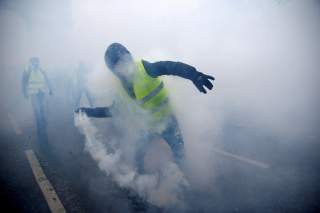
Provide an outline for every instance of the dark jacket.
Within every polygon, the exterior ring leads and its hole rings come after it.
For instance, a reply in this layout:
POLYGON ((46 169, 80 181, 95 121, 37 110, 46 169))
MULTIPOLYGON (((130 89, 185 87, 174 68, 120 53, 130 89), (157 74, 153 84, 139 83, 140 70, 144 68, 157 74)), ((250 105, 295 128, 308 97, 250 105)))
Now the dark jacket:
MULTIPOLYGON (((165 61, 161 61, 152 63, 144 60, 142 60, 142 62, 144 66, 147 73, 152 77, 158 77, 164 75, 173 75, 188 79, 192 81, 198 77, 201 73, 196 70, 193 66, 179 62, 165 61)), ((95 108, 83 108, 79 110, 85 111, 86 114, 90 117, 109 117, 113 116, 111 115, 109 107, 99 107, 95 108)), ((132 98, 133 91, 128 91, 129 94, 132 98)), ((133 89, 132 85, 130 85, 125 87, 128 89, 129 88, 133 89)))
POLYGON ((178 62, 166 61, 162 61, 151 63, 147 61, 143 60, 142 61, 144 66, 148 74, 153 77, 157 77, 163 75, 174 75, 185 78, 191 80, 195 79, 200 73, 194 67, 184 63, 178 62))

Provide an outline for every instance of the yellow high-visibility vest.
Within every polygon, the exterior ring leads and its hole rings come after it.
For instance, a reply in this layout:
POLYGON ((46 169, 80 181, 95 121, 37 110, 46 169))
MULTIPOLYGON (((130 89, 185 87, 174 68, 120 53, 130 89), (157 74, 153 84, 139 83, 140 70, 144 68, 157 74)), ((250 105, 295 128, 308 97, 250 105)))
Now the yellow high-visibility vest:
POLYGON ((163 82, 157 77, 155 78, 148 75, 141 60, 135 62, 135 72, 133 76, 133 88, 135 96, 135 100, 132 99, 122 86, 120 82, 121 87, 118 91, 118 97, 116 101, 115 101, 117 109, 121 111, 125 110, 124 114, 136 114, 140 119, 144 120, 151 131, 155 133, 161 133, 165 128, 167 124, 166 122, 168 118, 172 115, 172 110, 169 101, 168 93, 165 87, 163 82))
POLYGON ((29 76, 28 87, 28 94, 30 95, 38 93, 39 91, 44 92, 48 92, 48 87, 46 83, 45 77, 42 70, 41 71, 39 67, 37 70, 36 70, 31 67, 27 68, 31 70, 28 71, 30 72, 29 76))
POLYGON ((136 62, 136 70, 134 76, 133 83, 133 87, 136 98, 136 100, 141 107, 151 113, 155 121, 163 119, 171 115, 172 111, 169 102, 168 92, 165 87, 163 82, 157 76, 156 78, 152 77, 147 73, 141 60, 136 62))

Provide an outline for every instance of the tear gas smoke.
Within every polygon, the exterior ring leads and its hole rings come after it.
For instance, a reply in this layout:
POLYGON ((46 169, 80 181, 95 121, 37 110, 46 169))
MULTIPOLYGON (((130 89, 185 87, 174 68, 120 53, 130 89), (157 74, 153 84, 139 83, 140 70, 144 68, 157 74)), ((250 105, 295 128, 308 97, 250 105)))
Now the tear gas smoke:
MULTIPOLYGON (((79 61, 89 64, 93 71, 90 77, 89 86, 96 97, 96 106, 110 106, 117 88, 111 73, 107 70, 103 60, 103 55, 106 48, 111 42, 119 42, 127 46, 135 57, 151 61, 169 60, 180 61, 193 65, 200 71, 216 77, 214 91, 206 95, 201 95, 190 81, 170 76, 164 78, 165 84, 170 92, 170 99, 179 122, 185 142, 187 170, 183 173, 171 162, 162 167, 163 177, 155 174, 143 175, 137 174, 132 163, 136 134, 129 122, 121 122, 121 117, 114 122, 128 130, 121 141, 107 137, 108 133, 104 124, 81 116, 77 117, 77 125, 86 137, 86 149, 104 172, 111 177, 121 186, 134 190, 150 202, 162 206, 183 202, 180 192, 179 184, 188 184, 193 190, 209 192, 201 199, 194 199, 189 203, 209 209, 211 201, 210 193, 217 185, 214 178, 216 169, 212 147, 224 147, 228 142, 235 151, 242 150, 271 162, 279 145, 287 148, 294 143, 300 143, 303 148, 308 140, 319 141, 319 99, 320 11, 319 1, 313 0, 254 1, 242 0, 205 0, 193 1, 189 0, 139 1, 112 0, 52 1, 43 1, 33 0, 27 3, 23 1, 4 1, 0 3, 0 25, 2 30, 0 35, 1 97, 1 108, 16 114, 20 123, 32 119, 32 109, 23 100, 20 88, 22 70, 31 56, 38 56, 44 69, 48 71, 49 78, 53 79, 53 88, 62 92, 57 92, 55 97, 67 96, 69 83, 63 88, 61 79, 72 79, 72 71, 79 61), (275 142, 277 148, 262 147, 262 142, 253 136, 264 135, 268 143, 275 142)), ((69 115, 73 113, 56 104, 50 108, 57 108, 69 115)), ((288 156, 287 162, 297 158, 293 154, 288 156)), ((143 124, 132 125, 144 129, 143 124)), ((5 118, 1 126, 7 126, 5 118)), ((284 179, 292 177, 287 174, 284 179)))
POLYGON ((128 128, 125 137, 115 143, 111 141, 104 142, 101 137, 96 137, 100 133, 91 121, 84 115, 77 115, 75 122, 76 124, 85 136, 85 148, 91 155, 98 165, 101 170, 114 179, 118 183, 120 187, 124 187, 134 191, 151 203, 158 206, 179 206, 180 209, 183 206, 182 193, 183 188, 187 187, 188 183, 185 178, 184 175, 175 163, 169 162, 156 173, 138 174, 133 164, 125 158, 130 154, 128 153, 124 154, 123 150, 115 147, 126 147, 127 151, 129 146, 132 152, 131 155, 135 155, 136 147, 137 132, 131 130, 137 127, 131 123, 126 123, 125 127, 122 122, 121 128, 128 128))

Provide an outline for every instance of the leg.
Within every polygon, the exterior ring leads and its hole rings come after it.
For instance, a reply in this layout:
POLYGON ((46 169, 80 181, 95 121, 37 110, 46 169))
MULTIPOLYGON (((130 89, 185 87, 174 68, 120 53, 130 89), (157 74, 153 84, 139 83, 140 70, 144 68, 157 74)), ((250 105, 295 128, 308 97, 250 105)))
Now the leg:
POLYGON ((184 158, 184 142, 182 137, 181 132, 179 128, 178 123, 175 117, 172 117, 171 121, 169 124, 168 128, 163 132, 161 136, 165 139, 167 143, 170 147, 171 149, 176 162, 177 162, 180 166, 184 158))
POLYGON ((89 90, 87 89, 89 88, 85 88, 84 91, 85 94, 90 105, 90 107, 93 107, 94 103, 94 100, 89 90))
POLYGON ((74 91, 73 98, 74 103, 73 104, 74 110, 78 108, 79 108, 81 99, 82 91, 83 90, 77 87, 74 91))
POLYGON ((145 172, 144 169, 144 157, 145 157, 148 146, 152 140, 154 138, 150 135, 143 137, 141 137, 139 141, 140 143, 137 144, 137 150, 135 155, 135 159, 138 171, 139 174, 143 174, 145 172))
POLYGON ((136 152, 135 159, 137 167, 138 172, 139 174, 143 174, 144 172, 144 159, 146 152, 146 148, 145 144, 140 146, 139 146, 136 152))
POLYGON ((40 117, 40 111, 39 102, 39 98, 37 94, 33 94, 32 96, 31 94, 31 101, 34 114, 36 125, 36 129, 38 138, 38 142, 40 142, 39 137, 40 139, 39 135, 40 137, 39 131, 41 127, 40 122, 41 124, 40 117))
POLYGON ((45 111, 45 94, 41 92, 40 94, 39 92, 39 110, 40 120, 40 124, 41 132, 40 130, 41 135, 41 139, 43 143, 46 143, 47 141, 47 121, 45 111))

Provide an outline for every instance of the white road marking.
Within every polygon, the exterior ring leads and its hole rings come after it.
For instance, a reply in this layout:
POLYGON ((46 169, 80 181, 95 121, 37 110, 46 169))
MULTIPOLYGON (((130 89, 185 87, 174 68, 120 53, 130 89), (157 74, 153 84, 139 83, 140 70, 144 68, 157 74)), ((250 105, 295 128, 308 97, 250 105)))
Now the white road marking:
POLYGON ((55 191, 51 184, 45 175, 38 160, 35 155, 33 151, 34 150, 26 150, 25 153, 29 162, 36 180, 43 194, 52 213, 65 213, 66 211, 55 191))
POLYGON ((233 158, 233 159, 248 163, 259 167, 262 168, 266 169, 270 168, 270 165, 254 160, 241 156, 230 153, 219 149, 213 148, 213 151, 217 153, 221 154, 225 156, 233 158))
POLYGON ((14 129, 16 134, 19 135, 23 134, 22 133, 22 132, 13 116, 11 115, 13 114, 8 114, 9 119, 11 124, 14 129))

